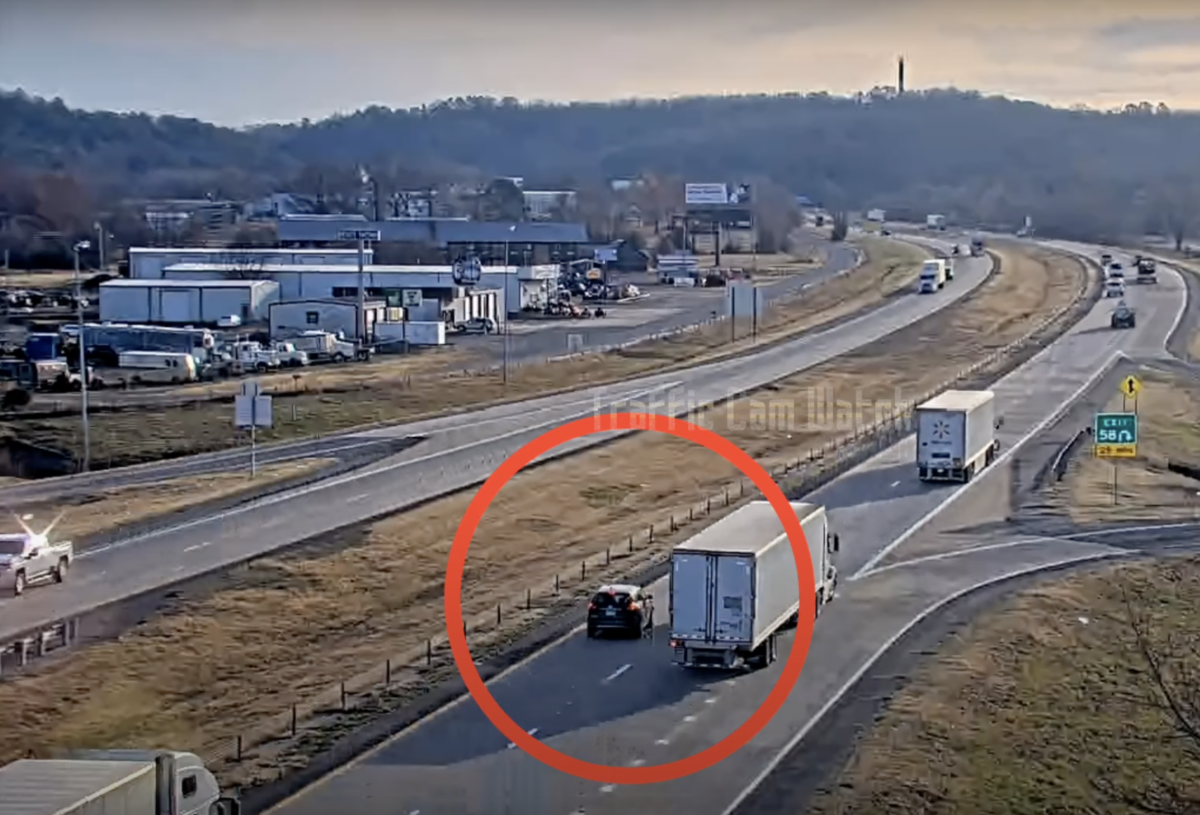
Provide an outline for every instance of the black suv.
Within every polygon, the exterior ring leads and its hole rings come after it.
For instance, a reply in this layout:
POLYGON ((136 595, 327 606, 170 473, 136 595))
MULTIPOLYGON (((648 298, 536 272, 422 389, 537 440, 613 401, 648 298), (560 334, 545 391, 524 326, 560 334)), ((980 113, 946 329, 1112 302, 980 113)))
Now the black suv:
POLYGON ((639 638, 653 629, 653 596, 638 586, 615 584, 600 587, 589 603, 587 618, 587 637, 594 638, 607 631, 614 631, 639 638))

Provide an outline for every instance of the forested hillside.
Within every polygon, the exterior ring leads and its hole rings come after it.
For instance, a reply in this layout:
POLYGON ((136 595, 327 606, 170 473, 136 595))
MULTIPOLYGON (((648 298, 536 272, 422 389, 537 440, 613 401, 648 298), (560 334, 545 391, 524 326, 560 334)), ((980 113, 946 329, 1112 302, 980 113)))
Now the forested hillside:
POLYGON ((186 119, 85 112, 18 93, 0 95, 0 160, 26 170, 67 172, 102 198, 122 194, 191 196, 209 192, 240 198, 278 188, 311 185, 313 178, 356 177, 354 165, 367 165, 405 183, 430 183, 476 175, 522 175, 533 186, 600 188, 603 179, 648 172, 697 182, 763 178, 834 207, 884 206, 894 213, 941 211, 962 222, 1014 224, 1030 214, 1039 227, 1077 235, 1116 232, 1148 224, 1186 230, 1200 182, 1200 116, 1142 104, 1117 112, 1067 110, 956 91, 936 91, 903 95, 715 97, 615 104, 525 105, 514 100, 456 99, 408 110, 373 108, 325 121, 236 131, 186 119))

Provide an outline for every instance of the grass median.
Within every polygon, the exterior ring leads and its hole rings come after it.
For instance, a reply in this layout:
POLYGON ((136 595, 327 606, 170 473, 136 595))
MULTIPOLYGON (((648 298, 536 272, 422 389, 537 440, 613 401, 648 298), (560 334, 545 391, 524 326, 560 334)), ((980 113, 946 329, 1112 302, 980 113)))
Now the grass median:
POLYGON ((917 670, 910 685, 890 703, 888 712, 866 737, 840 776, 804 811, 818 815, 850 813, 904 813, 908 815, 996 815, 1181 813, 1195 811, 1194 791, 1200 783, 1200 739, 1175 722, 1167 702, 1179 702, 1187 725, 1195 727, 1194 684, 1200 661, 1200 561, 1187 559, 1107 567, 1030 589, 949 639, 939 655, 917 670), (1160 686, 1147 654, 1161 665, 1165 681, 1160 686))
MULTIPOLYGON (((750 349, 756 341, 745 332, 735 337, 726 324, 716 324, 696 331, 642 343, 623 350, 511 369, 506 385, 500 371, 450 372, 435 369, 447 363, 435 353, 425 361, 384 360, 373 364, 274 377, 268 390, 275 395, 275 427, 260 432, 260 442, 269 442, 331 433, 373 423, 410 420, 499 401, 525 399, 541 394, 616 381, 640 374, 695 364, 750 349)), ((228 448, 240 442, 241 434, 233 428, 231 404, 200 401, 186 406, 93 414, 91 421, 92 461, 118 466, 228 448)), ((925 251, 899 241, 875 240, 863 244, 870 259, 858 269, 768 310, 760 326, 757 343, 786 339, 877 304, 914 281, 925 251)), ((80 450, 79 420, 69 416, 44 419, 8 419, 0 429, 27 441, 73 454, 80 450)))
MULTIPOLYGON (((247 469, 209 473, 164 480, 153 483, 76 493, 52 503, 32 503, 4 508, 22 517, 32 516, 27 522, 32 529, 39 530, 58 518, 54 528, 56 537, 73 540, 116 530, 135 521, 141 523, 168 516, 180 511, 309 474, 333 463, 332 459, 311 458, 261 465, 252 479, 247 469)), ((5 520, 5 526, 11 526, 17 522, 5 520)))
MULTIPOLYGON (((296 705, 443 632, 443 574, 451 538, 471 495, 462 493, 368 524, 350 527, 277 556, 262 558, 187 589, 174 611, 154 618, 114 643, 100 644, 66 657, 53 668, 0 684, 0 705, 14 702, 9 741, 15 750, 49 750, 58 745, 157 744, 200 749, 227 746, 236 734, 261 735, 296 705), (213 668, 212 654, 220 654, 219 682, 213 668)), ((561 599, 659 559, 687 529, 629 548, 623 544, 671 514, 684 520, 692 506, 737 480, 733 468, 707 451, 669 436, 636 436, 522 473, 498 497, 477 531, 465 576, 464 614, 473 619, 531 589, 561 583, 558 601, 539 588, 537 602, 524 612, 507 611, 502 625, 472 638, 476 653, 497 649, 544 616, 561 610, 561 599), (612 562, 606 567, 594 565, 611 544, 612 562), (582 578, 580 564, 591 557, 593 565, 582 578)), ((691 419, 711 425, 765 464, 794 459, 873 420, 896 399, 909 400, 1036 326, 1079 294, 1084 268, 1063 256, 1001 249, 1002 271, 959 304, 872 345, 691 419), (833 412, 816 408, 833 400, 833 412)), ((222 768, 231 784, 278 773, 277 762, 294 763, 361 719, 362 713, 302 720, 303 738, 260 745, 239 764, 222 768)), ((393 680, 410 682, 371 708, 394 707, 453 669, 442 659, 429 670, 393 680)))
MULTIPOLYGON (((1049 487, 1038 511, 1066 516, 1079 523, 1104 523, 1137 520, 1200 520, 1200 380, 1144 369, 1135 375, 1144 383, 1136 401, 1139 429, 1136 459, 1103 459, 1095 457, 1091 443, 1085 443, 1076 451, 1063 480, 1049 487)), ((1104 408, 1109 412, 1134 411, 1135 401, 1114 393, 1104 408)))

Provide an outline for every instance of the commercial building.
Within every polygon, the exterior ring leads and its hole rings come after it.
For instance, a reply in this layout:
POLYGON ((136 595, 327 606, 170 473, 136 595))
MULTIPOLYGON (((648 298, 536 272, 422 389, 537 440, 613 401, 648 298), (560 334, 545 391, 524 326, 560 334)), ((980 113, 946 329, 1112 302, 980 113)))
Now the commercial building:
POLYGON ((589 240, 585 224, 554 222, 490 222, 443 218, 403 218, 369 221, 361 216, 301 216, 282 216, 278 223, 278 239, 282 246, 311 248, 350 247, 340 236, 344 230, 377 230, 380 235, 380 243, 410 244, 429 247, 436 263, 448 264, 467 256, 476 256, 486 265, 532 266, 567 263, 588 255, 585 246, 589 240))
MULTIPOLYGON (((558 265, 493 267, 482 267, 479 281, 468 287, 456 280, 453 266, 407 266, 371 265, 363 267, 365 297, 383 300, 393 306, 406 306, 412 321, 438 320, 440 315, 457 310, 456 301, 464 301, 469 309, 498 318, 506 307, 509 314, 544 305, 557 289, 559 274, 558 265), (500 298, 484 294, 496 290, 500 292, 500 298)), ((278 300, 283 301, 314 299, 354 299, 358 297, 359 277, 357 266, 327 265, 265 265, 254 271, 257 278, 275 280, 279 285, 278 300)), ((168 266, 163 271, 164 279, 225 280, 236 274, 236 267, 213 263, 187 263, 168 266)))
MULTIPOLYGON (((232 248, 184 247, 180 248, 134 247, 128 250, 129 264, 129 278, 134 279, 160 279, 164 277, 163 270, 168 266, 184 263, 224 264, 243 276, 249 276, 264 265, 282 264, 299 265, 357 265, 357 249, 324 249, 318 250, 257 248, 238 249, 232 248)), ((374 252, 368 249, 364 254, 364 264, 373 262, 374 252)))
POLYGON ((215 324, 223 317, 236 316, 245 323, 266 319, 269 304, 278 300, 279 284, 271 280, 141 280, 119 279, 101 283, 99 293, 99 312, 101 322, 150 323, 173 325, 192 325, 215 324))
MULTIPOLYGON (((357 338, 360 323, 358 302, 352 300, 314 299, 273 303, 268 306, 268 318, 269 332, 273 338, 284 338, 308 331, 324 331, 353 339, 357 338)), ((366 323, 368 335, 374 334, 383 323, 403 320, 403 308, 390 308, 384 301, 368 300, 365 305, 366 323)))

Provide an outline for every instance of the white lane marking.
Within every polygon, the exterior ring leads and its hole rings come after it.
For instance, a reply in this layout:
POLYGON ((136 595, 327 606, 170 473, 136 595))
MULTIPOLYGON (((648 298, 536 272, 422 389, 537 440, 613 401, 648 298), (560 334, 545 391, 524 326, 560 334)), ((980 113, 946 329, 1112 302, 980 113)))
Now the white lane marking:
POLYGON ((683 718, 683 722, 690 723, 696 721, 696 716, 692 715, 688 715, 683 718))
POLYGON ((901 481, 897 480, 890 485, 893 489, 900 485, 901 481))
MULTIPOLYGON (((1026 443, 1062 417, 1078 399, 1091 389, 1122 359, 1129 359, 1120 351, 1116 351, 1109 358, 1087 381, 1053 412, 1008 448, 985 472, 993 471, 1011 459, 1026 443)), ((852 581, 859 580, 873 569, 888 555, 900 546, 972 488, 981 482, 982 477, 961 486, 872 557, 859 570, 848 578, 852 581)))
POLYGON ((345 503, 349 504, 357 502, 371 497, 371 493, 363 493, 347 499, 345 503))
POLYGON ((1050 543, 1071 542, 1070 539, 1035 536, 1015 540, 978 546, 909 559, 895 563, 877 567, 862 575, 863 578, 875 576, 881 573, 902 567, 906 567, 989 551, 998 550, 1037 543, 1050 543))
POLYGON ((1110 552, 1064 558, 1053 562, 1019 569, 981 581, 955 592, 932 604, 919 614, 914 617, 873 653, 846 682, 839 687, 822 706, 738 795, 730 805, 724 809, 721 815, 733 815, 745 800, 758 788, 821 720, 900 639, 940 609, 969 594, 992 584, 1064 565, 1113 558, 1130 552, 1118 549, 1110 552))
POLYGON ((670 741, 667 739, 659 739, 655 741, 656 745, 662 746, 666 746, 670 744, 670 741))
POLYGON ((600 786, 599 791, 602 793, 610 793, 616 790, 615 785, 608 785, 600 786))
POLYGON ((419 810, 414 810, 409 813, 408 815, 420 815, 420 810, 418 809, 419 810))
POLYGON ((608 683, 618 678, 632 668, 632 664, 625 664, 616 670, 602 681, 602 683, 608 683))
POLYGON ((646 763, 644 759, 635 759, 629 762, 629 766, 634 767, 642 766, 646 763))
MULTIPOLYGON (((425 456, 393 463, 380 468, 356 472, 338 477, 315 482, 307 486, 265 497, 222 512, 169 527, 163 528, 87 550, 78 554, 75 559, 83 559, 138 543, 149 538, 163 536, 205 524, 226 519, 295 499, 311 493, 369 478, 394 470, 420 464, 467 450, 496 443, 507 438, 530 433, 543 427, 567 423, 573 417, 566 417, 527 426, 439 452, 429 454, 425 456)), ((637 398, 665 388, 675 387, 682 382, 676 381, 642 391, 625 395, 604 405, 637 398)))
POLYGON ((186 553, 199 550, 211 545, 211 541, 205 541, 201 543, 189 546, 183 549, 183 552, 186 553))
MULTIPOLYGON (((535 736, 539 729, 535 727, 530 729, 526 731, 529 736, 535 736)), ((509 742, 506 749, 515 749, 516 745, 514 742, 509 742)))
POLYGON ((1177 530, 1193 528, 1200 526, 1199 521, 1137 526, 1100 530, 1092 532, 1086 531, 1080 531, 1063 537, 1067 539, 1074 539, 1086 537, 1100 537, 1133 533, 1177 530))
POLYGON ((711 697, 706 699, 705 700, 705 704, 711 705, 716 703, 717 699, 715 697, 711 697))

